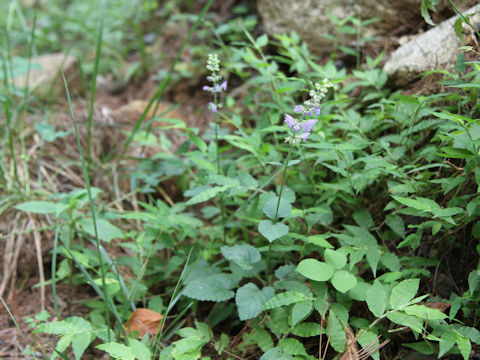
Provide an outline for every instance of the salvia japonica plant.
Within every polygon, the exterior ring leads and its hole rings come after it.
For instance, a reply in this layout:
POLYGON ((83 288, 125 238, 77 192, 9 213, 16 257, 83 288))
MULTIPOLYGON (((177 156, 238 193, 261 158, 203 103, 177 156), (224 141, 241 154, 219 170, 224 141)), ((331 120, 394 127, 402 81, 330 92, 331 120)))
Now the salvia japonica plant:
MULTIPOLYGON (((386 88, 387 76, 379 67, 383 53, 348 74, 346 69, 337 69, 332 60, 321 66, 296 34, 254 37, 246 30, 252 28, 250 18, 243 27, 240 19, 231 43, 216 55, 208 55, 207 62, 206 115, 212 125, 202 133, 181 119, 165 119, 167 125, 149 129, 148 147, 154 150, 151 159, 136 159, 132 170, 123 172, 140 200, 121 208, 119 199, 107 203, 107 190, 91 186, 64 192, 43 190, 9 197, 16 210, 47 220, 42 232, 54 238, 51 278, 39 286, 51 287, 54 298, 59 283, 70 287, 88 284, 97 294, 85 303, 89 310, 86 316, 65 316, 60 303, 54 303, 54 313, 42 312, 25 320, 36 335, 24 352, 28 356, 79 358, 106 353, 115 359, 144 360, 248 359, 274 360, 395 358, 395 348, 409 349, 411 357, 430 356, 468 359, 480 338, 477 313, 480 296, 480 278, 477 241, 480 237, 480 134, 478 92, 480 65, 477 60, 458 62, 456 69, 445 71, 441 86, 449 90, 431 95, 409 95, 386 88), (165 134, 172 129, 186 140, 177 147, 171 146, 165 134), (161 188, 168 181, 182 194, 174 196, 161 188), (56 337, 54 344, 41 345, 47 333, 56 337), (266 46, 276 45, 278 52, 272 56, 266 46), (108 255, 114 246, 122 256, 108 255), (395 346, 382 348, 389 341, 395 346)), ((70 135, 47 124, 33 127, 45 144, 70 135)), ((19 156, 8 162, 1 160, 2 179, 9 183, 28 156, 19 156)), ((9 118, 6 141, 13 146, 14 118, 9 118)), ((225 27, 214 30, 220 44, 227 38, 225 27)), ((85 178, 107 164, 92 164, 84 173, 85 178)), ((436 2, 424 0, 422 11, 432 10, 436 2)), ((128 142, 146 145, 134 133, 128 142)), ((0 99, 7 107, 15 103, 13 97, 0 99)), ((143 114, 133 132, 142 129, 143 114)))

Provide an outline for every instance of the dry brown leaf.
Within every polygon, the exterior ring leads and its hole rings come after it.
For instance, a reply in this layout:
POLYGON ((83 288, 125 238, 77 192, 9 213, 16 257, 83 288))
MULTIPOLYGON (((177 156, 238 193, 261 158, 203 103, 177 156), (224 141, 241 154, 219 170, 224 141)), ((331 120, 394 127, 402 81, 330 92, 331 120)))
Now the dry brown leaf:
POLYGON ((451 303, 441 302, 421 302, 418 304, 424 305, 428 307, 433 309, 437 309, 441 311, 441 312, 445 312, 447 309, 451 307, 451 303))
POLYGON ((143 338, 143 337, 147 332, 151 335, 155 335, 159 330, 159 326, 163 318, 163 315, 155 311, 148 309, 144 308, 140 308, 135 310, 128 321, 124 325, 125 331, 126 329, 128 336, 133 332, 139 331, 139 338, 143 338))

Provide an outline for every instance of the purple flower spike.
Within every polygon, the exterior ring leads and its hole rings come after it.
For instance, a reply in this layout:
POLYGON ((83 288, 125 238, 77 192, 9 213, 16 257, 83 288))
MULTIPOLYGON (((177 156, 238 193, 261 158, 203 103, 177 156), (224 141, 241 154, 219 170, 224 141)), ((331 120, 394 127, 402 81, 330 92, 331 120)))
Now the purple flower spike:
POLYGON ((209 110, 214 113, 216 113, 218 108, 218 106, 216 104, 209 102, 208 105, 209 110))
POLYGON ((221 85, 220 83, 220 88, 224 91, 228 90, 227 89, 227 81, 224 81, 221 85))
POLYGON ((298 106, 295 106, 294 111, 297 115, 298 114, 303 112, 303 107, 301 105, 296 105, 298 106))
POLYGON ((300 126, 299 124, 295 124, 293 128, 294 133, 295 132, 299 132, 300 130, 300 126))
POLYGON ((320 105, 318 108, 317 106, 314 110, 314 112, 317 116, 318 114, 319 116, 321 109, 320 105))
POLYGON ((205 85, 205 86, 202 87, 202 90, 206 91, 210 91, 212 89, 210 87, 205 85))
POLYGON ((306 142, 306 141, 310 135, 310 132, 307 132, 300 134, 299 137, 300 138, 304 141, 302 142, 306 142))
POLYGON ((293 129, 294 126, 296 122, 294 118, 290 115, 289 114, 285 114, 285 119, 284 121, 288 128, 293 129))
POLYGON ((316 124, 317 120, 318 119, 311 119, 304 121, 302 124, 302 131, 304 132, 308 132, 308 133, 312 131, 314 125, 316 124))

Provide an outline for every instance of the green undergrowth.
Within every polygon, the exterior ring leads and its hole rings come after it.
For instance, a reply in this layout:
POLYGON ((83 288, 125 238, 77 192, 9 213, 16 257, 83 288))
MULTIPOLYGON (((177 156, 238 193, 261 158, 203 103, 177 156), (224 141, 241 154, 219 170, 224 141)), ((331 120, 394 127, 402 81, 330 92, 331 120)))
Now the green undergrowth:
MULTIPOLYGON (((383 53, 350 70, 337 68, 332 60, 322 65, 295 34, 252 36, 252 18, 237 10, 239 16, 218 27, 206 22, 198 32, 213 31, 220 67, 213 56, 208 58, 208 70, 200 69, 209 105, 209 127, 200 131, 181 119, 163 118, 161 126, 153 128, 141 117, 127 141, 114 146, 123 151, 104 155, 105 163, 89 163, 90 148, 84 149, 66 82, 73 123, 70 132, 60 132, 45 124, 34 128, 45 144, 75 132, 82 161, 75 163, 87 186, 68 192, 26 191, 28 180, 10 181, 37 159, 18 155, 28 137, 20 132, 14 114, 24 106, 7 87, 0 96, 8 126, 2 126, 3 157, 0 176, 5 192, 3 203, 21 212, 49 220, 45 233, 54 238, 51 254, 52 276, 43 283, 55 293, 58 284, 91 287, 98 297, 86 301, 87 316, 62 316, 55 301, 55 313, 42 312, 26 319, 38 342, 26 345, 25 354, 41 351, 46 358, 80 358, 88 353, 106 353, 116 359, 173 359, 177 360, 258 358, 264 360, 335 359, 350 351, 360 358, 394 358, 399 349, 441 357, 447 354, 468 360, 473 344, 480 344, 477 310, 480 292, 480 273, 478 261, 480 230, 480 132, 478 92, 480 84, 480 62, 460 54, 455 69, 442 72, 443 78, 432 87, 431 95, 413 95, 389 88, 387 75, 380 69, 383 53), (129 185, 128 194, 114 194, 127 200, 134 192, 139 200, 137 209, 126 205, 122 212, 109 201, 114 195, 90 184, 100 171, 126 159, 119 157, 131 146, 152 150, 149 158, 136 158, 121 170, 129 185), (162 315, 152 326, 145 318, 136 332, 123 325, 145 308, 162 315), (173 131, 185 140, 173 148, 167 134, 173 131), (42 337, 56 336, 55 346, 40 345, 42 337), (318 120, 310 131, 304 129, 310 118, 318 120), (164 195, 167 184, 175 193, 164 195), (287 113, 296 119, 289 125, 287 113), (308 134, 305 142, 299 135, 308 134)), ((9 57, 2 58, 5 85, 9 75, 9 57)), ((172 76, 166 76, 156 95, 161 97, 172 76)), ((102 40, 102 26, 92 31, 102 40)), ((94 78, 102 69, 92 66, 94 78)), ((432 10, 425 1, 421 11, 432 10)), ((192 24, 202 18, 191 16, 192 24)))

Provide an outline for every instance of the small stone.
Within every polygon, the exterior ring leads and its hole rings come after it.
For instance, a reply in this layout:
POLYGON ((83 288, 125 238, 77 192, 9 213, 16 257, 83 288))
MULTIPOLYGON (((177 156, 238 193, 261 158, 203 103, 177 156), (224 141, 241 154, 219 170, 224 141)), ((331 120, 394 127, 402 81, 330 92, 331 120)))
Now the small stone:
MULTIPOLYGON (((454 24, 458 17, 458 15, 445 21, 424 33, 414 38, 394 51, 384 66, 383 70, 388 73, 389 78, 393 85, 400 86, 405 85, 421 76, 426 72, 438 68, 447 68, 454 65, 459 52, 458 48, 462 45, 454 30, 454 24)), ((471 14, 480 10, 480 3, 466 11, 465 14, 471 14)))
POLYGON ((22 90, 27 84, 27 80, 29 90, 34 92, 35 95, 41 98, 51 95, 52 97, 65 96, 65 88, 60 69, 63 69, 70 93, 74 92, 81 85, 79 68, 77 58, 71 55, 67 55, 63 53, 53 53, 39 56, 30 60, 30 69, 29 74, 26 73, 13 79, 11 83, 22 90))

